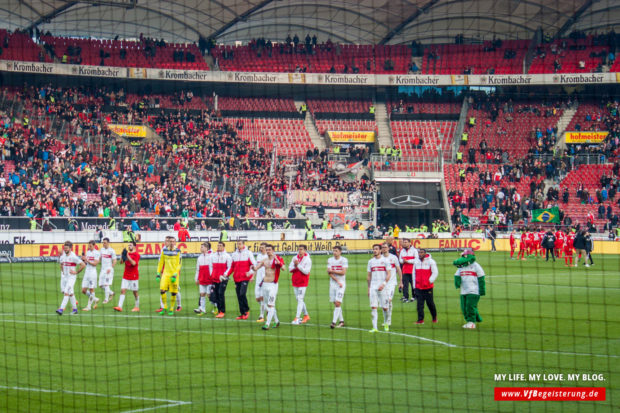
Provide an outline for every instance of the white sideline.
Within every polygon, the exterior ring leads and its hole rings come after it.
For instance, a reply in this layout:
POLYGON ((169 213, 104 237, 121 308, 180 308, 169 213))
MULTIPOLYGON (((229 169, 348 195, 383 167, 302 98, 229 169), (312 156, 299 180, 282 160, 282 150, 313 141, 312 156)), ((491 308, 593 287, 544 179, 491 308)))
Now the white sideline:
MULTIPOLYGON (((539 353, 584 357, 599 357, 616 359, 620 359, 620 355, 559 351, 547 350, 507 348, 500 348, 481 346, 475 346, 459 345, 430 339, 423 337, 396 332, 380 332, 378 333, 412 338, 443 345, 450 348, 454 348, 480 350, 489 350, 541 354, 539 353)), ((324 337, 316 337, 312 338, 308 337, 276 335, 271 335, 267 334, 263 337, 268 337, 301 340, 331 341, 338 342, 353 342, 357 343, 362 342, 370 343, 370 341, 340 339, 324 337)), ((117 329, 122 330, 131 330, 152 331, 151 328, 93 324, 55 323, 55 325, 74 326, 117 329)), ((24 324, 32 324, 49 325, 49 322, 8 319, 4 319, 0 318, 0 322, 10 322, 24 324)), ((210 334, 256 337, 254 334, 232 333, 217 331, 210 331, 210 334)), ((178 330, 163 330, 192 334, 204 334, 205 330, 178 330)), ((102 315, 103 317, 150 318, 157 318, 159 317, 122 315, 102 315)), ((55 314, 40 313, 29 313, 21 315, 30 316, 42 316, 59 317, 55 314)), ((364 329, 352 327, 344 327, 340 329, 347 329, 355 331, 368 331, 364 329)), ((239 322, 234 320, 230 320, 200 319, 218 322, 239 322)), ((13 313, 0 313, 0 317, 17 316, 13 313)), ((197 320, 194 317, 177 316, 176 319, 186 319, 197 320)), ((392 344, 388 342, 372 341, 374 343, 379 343, 392 344)), ((321 327, 320 325, 314 324, 306 324, 308 325, 321 327)))
MULTIPOLYGON (((265 334, 265 337, 282 338, 288 339, 325 341, 344 342, 352 342, 359 343, 360 341, 369 343, 372 341, 337 339, 338 338, 317 337, 306 337, 296 336, 274 335, 265 334)), ((152 328, 148 328, 95 324, 79 324, 58 322, 54 325, 73 326, 84 326, 98 328, 107 328, 125 330, 131 330, 152 331, 152 328)), ((403 333, 391 332, 379 332, 383 334, 388 334, 416 339, 422 341, 454 348, 459 347, 457 345, 441 341, 403 333)), ((48 325, 51 323, 39 321, 15 320, 3 319, 0 322, 11 322, 23 324, 43 324, 48 325)), ((233 333, 217 331, 208 332, 215 335, 242 336, 254 337, 254 334, 246 334, 237 332, 233 333)), ((204 334, 205 330, 164 330, 163 331, 187 333, 190 334, 204 334)), ((29 313, 24 316, 48 316, 58 318, 57 314, 51 314, 45 313, 37 314, 29 313)), ((143 316, 130 316, 128 315, 123 317, 132 319, 140 318, 159 319, 159 317, 143 316)), ((354 331, 368 331, 365 329, 345 326, 339 329, 346 329, 354 331)), ((174 319, 186 319, 197 320, 197 317, 175 316, 174 319)), ((239 322, 234 320, 229 320, 201 319, 220 323, 225 321, 234 322, 239 322)), ((4 317, 9 316, 13 317, 17 314, 7 313, 2 313, 0 317, 4 317)), ((104 317, 118 318, 124 315, 100 315, 104 317)), ((305 325, 321 327, 320 325, 314 324, 307 324, 305 325)), ((289 325, 291 323, 282 322, 280 324, 289 325)))
POLYGON ((146 408, 130 410, 121 412, 122 413, 135 413, 159 409, 168 408, 191 404, 191 402, 166 399, 141 397, 137 396, 117 395, 111 395, 98 393, 63 390, 59 390, 47 389, 0 385, 0 389, 35 392, 46 393, 63 393, 99 397, 116 398, 120 399, 137 400, 158 402, 167 404, 163 405, 146 408))

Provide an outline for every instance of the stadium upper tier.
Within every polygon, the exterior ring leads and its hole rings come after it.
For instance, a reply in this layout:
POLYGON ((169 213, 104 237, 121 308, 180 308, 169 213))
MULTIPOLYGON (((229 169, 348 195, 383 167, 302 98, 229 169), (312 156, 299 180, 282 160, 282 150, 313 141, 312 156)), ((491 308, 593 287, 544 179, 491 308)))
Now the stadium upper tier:
POLYGON ((167 43, 161 40, 142 37, 138 40, 109 40, 63 37, 43 35, 36 42, 23 32, 10 33, 2 28, 0 32, 1 58, 8 60, 51 62, 103 66, 145 68, 234 71, 249 72, 289 72, 369 74, 511 74, 534 73, 572 73, 601 71, 603 64, 609 64, 612 71, 617 71, 619 66, 609 56, 610 48, 596 37, 557 39, 550 43, 536 43, 532 40, 487 41, 479 44, 434 44, 416 47, 417 55, 412 54, 412 48, 406 45, 355 45, 327 42, 314 45, 259 42, 255 41, 239 46, 217 45, 209 49, 201 49, 194 43, 167 43), (529 60, 526 55, 531 47, 534 52, 529 60))

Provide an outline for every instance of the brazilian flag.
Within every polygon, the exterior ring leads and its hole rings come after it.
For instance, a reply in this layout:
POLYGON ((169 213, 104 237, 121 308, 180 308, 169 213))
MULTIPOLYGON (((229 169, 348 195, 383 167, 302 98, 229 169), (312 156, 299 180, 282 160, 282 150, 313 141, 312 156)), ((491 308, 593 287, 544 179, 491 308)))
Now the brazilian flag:
POLYGON ((532 210, 532 222, 553 223, 560 224, 560 212, 558 207, 554 207, 546 209, 538 209, 532 210))

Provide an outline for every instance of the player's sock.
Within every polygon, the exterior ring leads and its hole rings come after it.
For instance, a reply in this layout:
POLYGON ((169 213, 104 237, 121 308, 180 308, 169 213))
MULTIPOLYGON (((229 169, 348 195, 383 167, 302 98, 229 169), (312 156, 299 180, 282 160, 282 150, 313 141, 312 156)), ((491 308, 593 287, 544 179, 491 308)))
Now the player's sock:
POLYGON ((377 309, 372 309, 371 312, 372 317, 372 321, 373 329, 377 329, 377 324, 378 316, 377 309))
POLYGON ((206 297, 200 296, 199 301, 199 308, 202 312, 206 312, 205 305, 206 297))
POLYGON ((118 307, 120 307, 122 309, 124 302, 125 298, 125 294, 121 294, 119 298, 118 307))
POLYGON ((167 297, 165 292, 160 294, 160 301, 161 307, 159 307, 165 309, 167 308, 166 305, 167 297))
POLYGON ((260 301, 260 314, 259 318, 264 318, 265 306, 264 301, 260 301))
POLYGON ((393 307, 392 301, 389 301, 388 308, 388 312, 387 310, 388 315, 387 322, 388 325, 391 325, 391 323, 393 307))
POLYGON ((104 300, 107 301, 109 300, 110 294, 110 287, 106 285, 105 287, 104 285, 104 300))
POLYGON ((171 294, 170 303, 170 311, 174 310, 176 307, 177 296, 171 294))
POLYGON ((338 322, 341 315, 341 307, 335 307, 333 315, 332 323, 334 324, 338 322))
POLYGON ((301 314, 304 309, 304 301, 300 299, 298 299, 296 314, 296 318, 299 319, 301 316, 301 314))
POLYGON ((338 307, 340 308, 339 315, 339 321, 344 322, 343 313, 342 307, 338 307))
POLYGON ((389 326, 389 309, 383 309, 383 314, 384 324, 388 324, 389 326))
POLYGON ((135 298, 135 307, 138 308, 139 308, 139 296, 135 298))
POLYGON ((275 308, 273 307, 268 307, 266 325, 269 326, 274 316, 275 310, 275 308))
POLYGON ((76 295, 73 295, 69 297, 69 299, 73 309, 77 309, 77 302, 75 296, 76 295))
POLYGON ((277 311, 274 306, 273 309, 274 322, 277 323, 275 324, 279 323, 279 319, 277 313, 277 311))
POLYGON ((510 258, 512 259, 514 254, 514 250, 511 250, 510 254, 510 258))
MULTIPOLYGON (((176 297, 176 304, 179 308, 180 307, 182 306, 181 301, 181 292, 179 291, 176 295, 177 299, 176 297)), ((170 308, 174 308, 174 306, 173 306, 170 308)))
POLYGON ((69 300, 69 296, 64 295, 63 298, 62 302, 60 306, 60 308, 64 310, 69 300))
POLYGON ((307 308, 305 304, 305 300, 303 303, 303 311, 305 315, 309 315, 308 310, 307 312, 307 308))

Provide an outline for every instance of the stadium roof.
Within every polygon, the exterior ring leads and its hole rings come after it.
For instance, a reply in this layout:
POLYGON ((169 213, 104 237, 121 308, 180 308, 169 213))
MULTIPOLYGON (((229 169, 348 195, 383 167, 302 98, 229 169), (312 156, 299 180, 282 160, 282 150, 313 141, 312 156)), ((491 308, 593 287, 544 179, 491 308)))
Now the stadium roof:
POLYGON ((245 42, 258 36, 278 42, 296 34, 303 40, 307 33, 316 34, 320 42, 330 38, 335 42, 363 44, 389 44, 408 43, 415 39, 426 43, 451 42, 458 33, 471 40, 489 40, 495 36, 505 39, 529 39, 538 28, 554 36, 564 36, 576 29, 588 32, 605 32, 620 25, 620 2, 616 0, 346 0, 335 1, 253 0, 116 0, 59 1, 54 0, 11 0, 0 3, 0 26, 11 30, 35 27, 59 36, 68 36, 108 38, 137 38, 141 32, 146 36, 181 42, 196 41, 199 36, 212 37, 223 43, 245 42))

